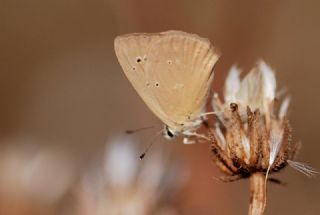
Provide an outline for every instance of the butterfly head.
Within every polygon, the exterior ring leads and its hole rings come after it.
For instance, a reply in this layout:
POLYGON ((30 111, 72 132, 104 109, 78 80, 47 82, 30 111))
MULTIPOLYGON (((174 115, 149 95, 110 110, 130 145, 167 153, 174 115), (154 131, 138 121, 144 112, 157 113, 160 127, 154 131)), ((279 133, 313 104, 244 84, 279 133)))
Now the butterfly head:
POLYGON ((177 135, 178 137, 178 132, 173 130, 173 129, 166 125, 165 124, 164 133, 163 131, 163 136, 167 139, 174 139, 177 135))

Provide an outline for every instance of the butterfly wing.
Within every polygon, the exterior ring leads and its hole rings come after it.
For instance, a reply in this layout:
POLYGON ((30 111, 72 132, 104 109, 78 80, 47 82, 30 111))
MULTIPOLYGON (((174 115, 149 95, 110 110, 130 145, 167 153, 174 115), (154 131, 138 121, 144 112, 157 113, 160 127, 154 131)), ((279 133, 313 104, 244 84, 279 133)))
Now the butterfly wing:
POLYGON ((150 49, 145 69, 147 73, 149 88, 152 94, 156 99, 160 108, 167 116, 163 120, 165 124, 174 129, 180 131, 188 129, 199 116, 202 111, 205 104, 211 82, 213 78, 213 67, 219 56, 218 52, 211 46, 209 40, 202 38, 197 35, 178 31, 168 31, 161 34, 160 38, 152 43, 150 49))
POLYGON ((169 127, 179 131, 186 125, 188 121, 193 121, 200 113, 205 103, 208 91, 213 75, 212 69, 214 64, 218 59, 218 55, 211 45, 209 41, 196 35, 178 31, 169 31, 157 34, 131 34, 117 37, 115 40, 115 49, 117 57, 128 79, 150 109, 169 127))

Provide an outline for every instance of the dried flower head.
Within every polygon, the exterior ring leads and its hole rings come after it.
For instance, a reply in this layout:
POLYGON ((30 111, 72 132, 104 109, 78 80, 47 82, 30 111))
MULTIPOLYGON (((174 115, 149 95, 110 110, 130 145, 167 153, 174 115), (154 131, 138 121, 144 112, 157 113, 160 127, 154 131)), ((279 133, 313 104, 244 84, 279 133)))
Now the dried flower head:
POLYGON ((211 147, 215 157, 215 161, 223 172, 232 177, 228 177, 228 181, 248 177, 257 172, 261 172, 265 174, 276 172, 287 166, 288 164, 307 175, 311 175, 316 172, 309 167, 300 163, 293 161, 300 146, 300 142, 293 142, 291 136, 291 128, 287 117, 287 112, 290 100, 290 97, 286 97, 280 102, 276 96, 276 82, 274 73, 270 67, 261 60, 240 82, 240 72, 238 68, 233 65, 226 80, 224 94, 224 103, 220 100, 217 94, 214 95, 213 102, 213 108, 217 114, 218 120, 215 130, 212 133, 212 142, 211 147))

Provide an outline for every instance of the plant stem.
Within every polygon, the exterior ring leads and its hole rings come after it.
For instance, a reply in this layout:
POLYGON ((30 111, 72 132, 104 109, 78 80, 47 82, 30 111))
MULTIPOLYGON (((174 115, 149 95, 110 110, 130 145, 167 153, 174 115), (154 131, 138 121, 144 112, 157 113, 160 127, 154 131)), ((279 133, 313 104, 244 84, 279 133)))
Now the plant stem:
POLYGON ((249 211, 249 215, 263 215, 266 205, 266 184, 265 175, 262 173, 257 172, 253 174, 250 178, 250 200, 249 211))

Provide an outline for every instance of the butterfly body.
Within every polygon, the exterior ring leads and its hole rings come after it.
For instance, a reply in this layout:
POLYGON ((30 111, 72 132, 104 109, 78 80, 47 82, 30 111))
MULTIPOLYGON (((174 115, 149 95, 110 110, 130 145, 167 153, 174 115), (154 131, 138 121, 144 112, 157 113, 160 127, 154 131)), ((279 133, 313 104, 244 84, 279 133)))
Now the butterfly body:
POLYGON ((165 125, 166 133, 168 137, 174 137, 180 134, 186 135, 196 130, 200 125, 202 121, 200 116, 203 112, 211 83, 214 74, 212 69, 219 56, 218 52, 214 49, 208 40, 197 35, 187 33, 180 31, 168 31, 154 34, 138 33, 119 36, 115 40, 115 51, 120 64, 125 74, 135 89, 153 113, 162 120, 165 125))

